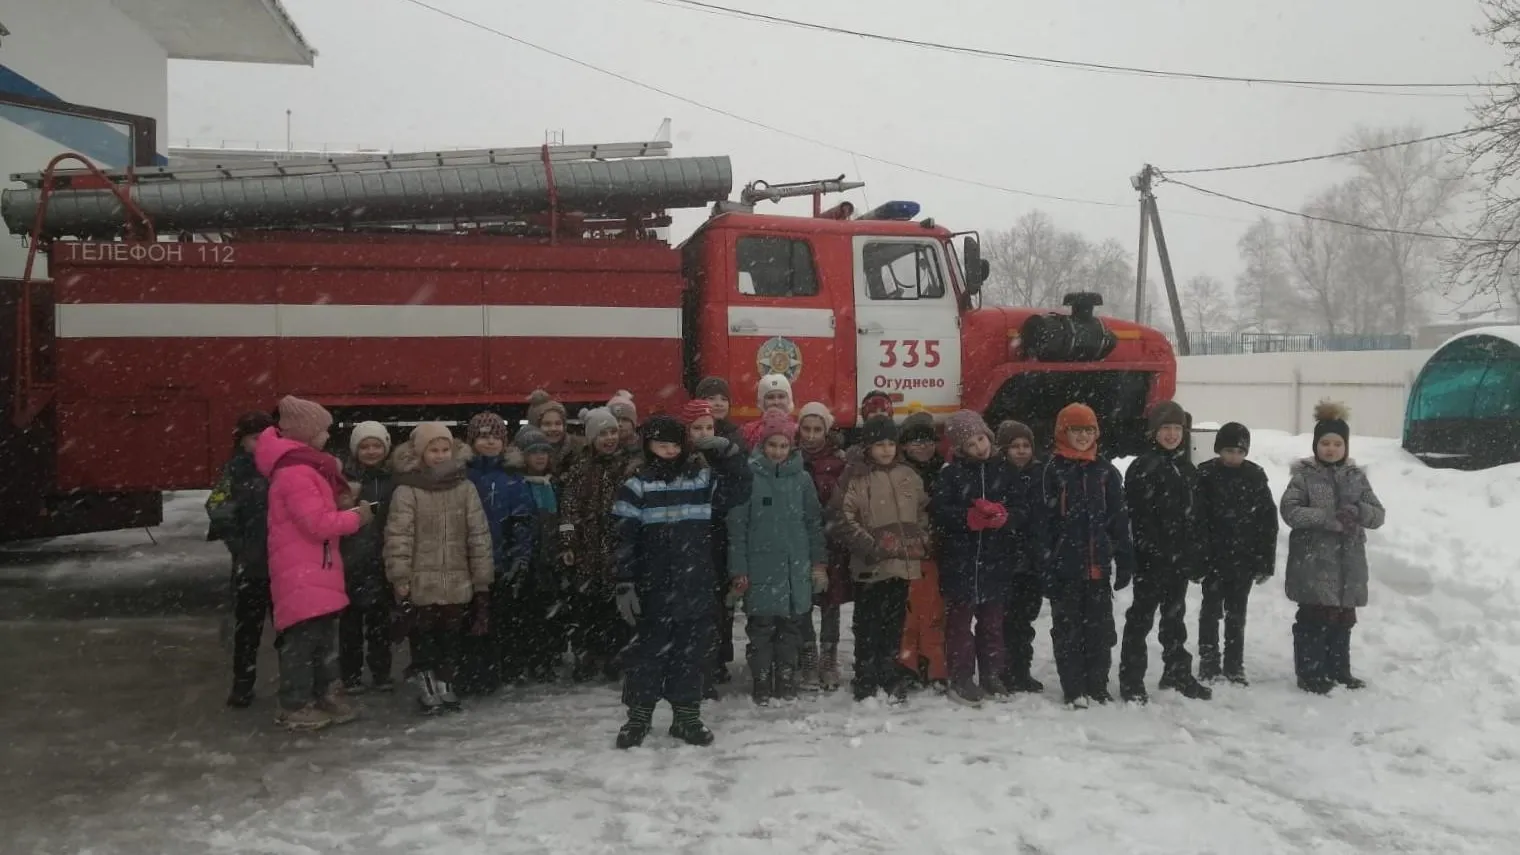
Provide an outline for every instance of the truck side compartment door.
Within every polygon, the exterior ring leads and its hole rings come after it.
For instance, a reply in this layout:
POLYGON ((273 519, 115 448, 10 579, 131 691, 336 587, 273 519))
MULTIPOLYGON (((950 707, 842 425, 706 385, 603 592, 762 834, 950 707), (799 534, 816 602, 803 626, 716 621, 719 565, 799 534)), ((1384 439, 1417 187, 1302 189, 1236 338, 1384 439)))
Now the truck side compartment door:
POLYGON ((938 419, 959 408, 962 361, 960 318, 955 296, 949 285, 943 245, 932 239, 856 235, 853 239, 857 345, 857 400, 875 389, 890 395, 899 418, 918 408, 933 413, 938 419))
POLYGON ((728 379, 731 383, 733 415, 742 421, 759 417, 756 387, 762 374, 784 374, 791 382, 795 407, 811 400, 834 401, 836 360, 835 321, 831 295, 822 287, 815 247, 808 236, 779 233, 752 234, 734 233, 732 256, 737 271, 728 297, 726 319, 729 344, 728 379))

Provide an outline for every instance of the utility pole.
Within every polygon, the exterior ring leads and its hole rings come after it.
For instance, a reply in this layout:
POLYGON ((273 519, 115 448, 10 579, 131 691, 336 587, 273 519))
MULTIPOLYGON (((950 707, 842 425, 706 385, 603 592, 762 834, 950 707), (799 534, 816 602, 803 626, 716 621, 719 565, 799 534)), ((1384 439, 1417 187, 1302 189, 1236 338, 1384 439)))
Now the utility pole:
POLYGON ((292 139, 292 119, 293 111, 289 108, 286 109, 286 149, 287 153, 293 150, 292 139))
POLYGON ((1143 292, 1150 230, 1154 228, 1157 253, 1161 266, 1175 333, 1178 353, 1182 356, 1190 356, 1190 347, 1173 270, 1156 199, 1152 191, 1153 180, 1158 172, 1149 164, 1145 164, 1140 172, 1131 178, 1132 187, 1140 194, 1141 218, 1140 241, 1137 262, 1138 275, 1136 319, 1140 317, 1144 297, 1143 292))

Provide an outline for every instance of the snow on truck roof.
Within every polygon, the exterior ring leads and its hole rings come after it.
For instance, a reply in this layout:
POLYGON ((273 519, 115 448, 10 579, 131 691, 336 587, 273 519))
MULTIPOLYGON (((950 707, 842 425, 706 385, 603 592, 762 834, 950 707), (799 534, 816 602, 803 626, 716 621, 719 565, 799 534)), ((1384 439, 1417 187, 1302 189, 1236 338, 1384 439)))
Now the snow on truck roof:
POLYGON ((280 0, 112 0, 114 6, 139 26, 174 59, 313 66, 316 52, 306 41, 280 0))

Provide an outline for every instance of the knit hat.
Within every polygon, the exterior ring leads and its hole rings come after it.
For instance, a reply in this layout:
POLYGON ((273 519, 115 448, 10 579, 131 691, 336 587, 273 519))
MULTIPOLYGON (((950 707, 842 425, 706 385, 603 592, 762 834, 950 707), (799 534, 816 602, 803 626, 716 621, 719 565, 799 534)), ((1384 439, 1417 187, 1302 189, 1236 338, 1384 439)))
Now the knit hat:
POLYGON ((1237 422, 1230 422, 1222 426, 1216 433, 1214 447, 1216 454, 1228 448, 1237 448, 1244 452, 1249 452, 1251 438, 1249 428, 1237 422))
POLYGON ((896 423, 889 417, 882 415, 878 415, 867 419, 862 430, 862 444, 868 447, 876 443, 886 441, 897 442, 899 433, 896 423))
POLYGON ((540 452, 547 453, 552 453, 555 448, 544 433, 536 427, 529 425, 520 430, 514 441, 517 448, 525 454, 540 452))
POLYGON ((713 416, 712 405, 706 399, 698 398, 685 403, 680 413, 680 419, 682 423, 689 426, 699 419, 713 416))
POLYGON ((528 425, 538 426, 545 414, 551 411, 556 411, 560 414, 562 419, 568 420, 568 415, 565 406, 552 398, 549 393, 541 389, 533 391, 530 395, 527 416, 528 425))
POLYGON ((760 420, 756 440, 757 444, 764 444, 771 436, 783 435, 790 439, 794 439, 797 431, 797 424, 789 415, 772 410, 764 414, 760 420))
POLYGON ((275 420, 269 413, 261 411, 251 411, 240 416, 236 423, 234 433, 234 443, 241 442, 246 436, 256 436, 275 424, 275 420))
POLYGON ((357 456, 359 447, 366 439, 375 439, 382 443, 388 456, 392 448, 392 439, 389 431, 384 424, 374 421, 365 421, 356 425, 352 430, 349 440, 349 448, 352 455, 357 456))
POLYGON ((726 380, 717 376, 709 376, 702 379, 697 385, 693 396, 700 399, 709 399, 716 396, 720 396, 731 400, 730 387, 726 380))
POLYGON ((994 435, 981 415, 971 410, 963 409, 949 416, 946 422, 945 429, 947 435, 957 450, 962 449, 977 436, 985 436, 990 440, 994 439, 994 435))
POLYGON ((1316 422, 1313 432, 1313 440, 1316 448, 1319 441, 1326 434, 1340 435, 1349 447, 1349 424, 1345 421, 1349 416, 1349 408, 1342 403, 1324 399, 1317 404, 1313 412, 1316 422))
POLYGON ((333 417, 327 410, 317 403, 291 396, 286 396, 279 403, 278 409, 280 433, 290 439, 307 444, 312 444, 320 435, 329 430, 333 422, 333 417))
POLYGON ((823 421, 826 431, 833 430, 835 423, 835 418, 831 411, 825 404, 816 401, 805 404, 800 411, 798 422, 810 416, 819 418, 823 421))
POLYGON ((790 382, 785 375, 777 374, 768 374, 761 377, 757 385, 757 404, 763 411, 764 407, 764 400, 768 393, 779 391, 786 393, 788 404, 788 411, 792 410, 794 404, 792 396, 792 390, 790 382))
POLYGON ((684 445, 687 435, 685 426, 675 417, 667 414, 659 414, 650 418, 640 429, 645 445, 655 442, 667 442, 684 445))
POLYGON ((1076 460, 1095 460, 1097 455, 1097 443, 1085 451, 1078 451, 1071 444, 1069 438, 1069 429, 1077 427, 1090 427, 1098 430, 1098 422, 1095 412, 1085 404, 1074 403, 1066 406, 1057 415, 1055 426, 1055 447, 1057 455, 1076 460))
POLYGON ((1022 438, 1034 445, 1034 435, 1032 430, 1024 424, 1015 420, 1005 420, 998 425, 995 438, 997 448, 1006 449, 1016 440, 1022 438))
POLYGON ((588 409, 583 409, 578 416, 583 425, 586 439, 592 441, 608 430, 618 430, 618 420, 607 407, 603 407, 588 409))
POLYGON ((1168 425, 1187 426, 1187 415, 1181 406, 1173 401, 1168 400, 1159 402, 1153 406, 1148 416, 1148 431, 1153 434, 1163 427, 1168 425))
POLYGON ((610 399, 606 406, 616 421, 626 419, 637 424, 637 412, 632 393, 625 391, 620 391, 610 399))
POLYGON ((452 442, 454 438, 449 427, 439 422, 427 422, 416 425, 411 432, 409 440, 415 450, 419 455, 424 450, 434 441, 440 439, 448 439, 452 442))
POLYGON ((509 438, 509 430, 504 418, 492 412, 486 411, 477 414, 470 419, 467 430, 467 442, 472 445, 478 438, 497 438, 505 443, 509 438))
POLYGON ((933 416, 927 412, 917 412, 904 419, 900 427, 898 441, 904 444, 922 441, 933 441, 937 440, 933 416))
POLYGON ((863 397, 860 409, 862 419, 867 420, 876 415, 885 415, 889 417, 893 415, 893 402, 888 394, 879 390, 874 390, 863 397))

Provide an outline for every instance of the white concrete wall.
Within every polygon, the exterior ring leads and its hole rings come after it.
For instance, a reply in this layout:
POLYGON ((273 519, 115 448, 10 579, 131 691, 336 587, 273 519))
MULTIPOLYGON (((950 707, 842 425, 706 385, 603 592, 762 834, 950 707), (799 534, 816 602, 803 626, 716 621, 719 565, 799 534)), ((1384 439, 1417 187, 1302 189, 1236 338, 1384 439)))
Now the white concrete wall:
MULTIPOLYGON (((167 53, 137 25, 104 0, 6 0, 0 3, 0 19, 12 33, 0 41, 0 65, 69 103, 151 117, 158 122, 159 152, 166 150, 168 96, 167 53)), ((10 187, 9 174, 40 171, 51 157, 65 149, 56 142, 0 117, 0 187, 10 187)), ((0 276, 19 276, 24 265, 25 246, 21 238, 0 233, 0 276)))
POLYGON ((1238 421, 1253 429, 1270 429, 1301 433, 1312 431, 1314 404, 1327 397, 1349 405, 1352 430, 1359 435, 1394 438, 1402 437, 1404 416, 1410 388, 1431 351, 1396 351, 1288 353, 1179 357, 1177 400, 1200 422, 1238 421))

